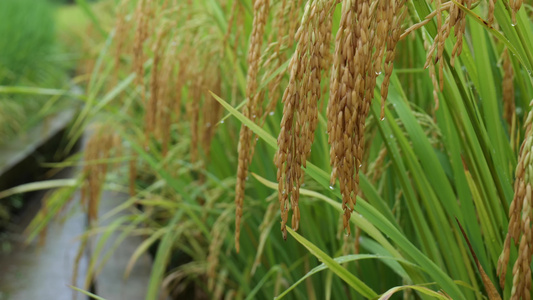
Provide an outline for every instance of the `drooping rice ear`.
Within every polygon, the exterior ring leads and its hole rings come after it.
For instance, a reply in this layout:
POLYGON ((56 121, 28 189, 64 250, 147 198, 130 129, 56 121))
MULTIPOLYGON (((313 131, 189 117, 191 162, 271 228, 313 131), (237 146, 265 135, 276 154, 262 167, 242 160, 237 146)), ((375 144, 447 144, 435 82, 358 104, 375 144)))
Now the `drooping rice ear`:
MULTIPOLYGON (((386 73, 390 76, 396 45, 400 37, 400 29, 403 18, 404 0, 379 3, 368 0, 364 1, 343 0, 341 21, 337 35, 330 85, 330 97, 327 110, 329 142, 331 146, 330 153, 330 163, 332 167, 330 185, 333 189, 337 178, 342 196, 343 220, 343 225, 348 234, 350 234, 349 220, 354 207, 359 189, 359 172, 361 168, 365 150, 365 133, 366 121, 374 95, 376 81, 382 67, 382 60, 385 55, 386 73)), ((388 78, 385 78, 382 97, 386 98, 388 78)))
POLYGON ((148 36, 148 19, 147 0, 139 0, 136 7, 135 16, 135 22, 137 25, 135 32, 133 44, 133 66, 136 77, 135 81, 136 85, 140 88, 142 100, 143 103, 146 103, 146 99, 144 83, 144 71, 143 66, 145 58, 144 51, 144 43, 148 36))
MULTIPOLYGON (((243 111, 244 116, 256 122, 260 119, 263 94, 258 92, 258 85, 257 80, 261 57, 261 51, 263 42, 263 38, 269 12, 270 5, 268 0, 255 0, 253 10, 253 22, 248 51, 248 68, 246 94, 247 99, 248 99, 243 111)), ((238 157, 237 178, 235 194, 236 215, 235 222, 236 227, 235 232, 235 241, 236 251, 239 252, 240 226, 241 221, 245 187, 245 183, 249 166, 251 163, 253 155, 253 134, 251 130, 243 124, 241 126, 238 147, 238 157)))
POLYGON ((145 136, 147 145, 150 134, 155 134, 157 138, 161 138, 157 131, 157 113, 159 109, 162 109, 163 99, 161 99, 162 94, 160 90, 161 88, 162 78, 164 81, 164 77, 161 71, 163 55, 166 47, 166 37, 171 28, 171 24, 167 23, 163 23, 158 30, 155 42, 152 49, 154 54, 153 63, 150 80, 150 97, 145 110, 145 136))
POLYGON ((512 23, 515 25, 517 24, 516 15, 522 6, 523 0, 509 0, 509 5, 511 8, 512 23))
MULTIPOLYGON (((405 4, 405 0, 392 0, 391 3, 381 4, 386 6, 386 8, 382 8, 382 14, 380 22, 378 26, 378 36, 385 35, 387 36, 386 43, 386 51, 376 51, 376 53, 381 53, 385 52, 384 77, 381 87, 381 119, 384 119, 384 110, 385 104, 388 94, 388 88, 390 83, 390 79, 392 75, 394 60, 396 56, 396 47, 399 41, 401 33, 401 26, 407 12, 404 8, 405 4)), ((375 73, 380 74, 382 69, 378 67, 382 58, 379 56, 374 59, 378 65, 375 69, 375 73)), ((377 45, 375 49, 385 49, 382 45, 377 45)), ((383 39, 376 39, 378 42, 383 39)))
POLYGON ((358 7, 354 0, 344 0, 342 4, 341 21, 336 39, 330 85, 330 97, 327 109, 329 142, 331 146, 330 151, 330 162, 332 166, 332 172, 329 185, 333 189, 336 178, 339 178, 342 198, 343 218, 343 227, 349 232, 349 220, 355 201, 355 195, 353 195, 355 169, 353 160, 355 154, 351 145, 355 144, 353 137, 355 133, 355 126, 351 124, 352 116, 356 119, 359 104, 363 101, 356 89, 357 82, 361 85, 361 77, 357 78, 354 51, 358 47, 357 40, 358 34, 356 30, 356 17, 358 13, 358 7))
MULTIPOLYGON (((531 219, 533 215, 532 203, 533 193, 533 181, 531 171, 533 162, 531 159, 531 153, 533 149, 533 111, 530 111, 524 124, 526 129, 524 141, 521 146, 518 162, 515 175, 514 197, 509 210, 509 219, 508 232, 504 244, 503 250, 498 261, 497 271, 500 278, 500 286, 504 287, 507 270, 507 266, 509 262, 511 249, 511 239, 514 240, 514 245, 518 247, 518 257, 514 264, 513 271, 513 282, 511 295, 511 299, 528 299, 530 294, 531 286, 531 271, 530 267, 533 253, 533 235, 531 225, 531 219)), ((533 101, 530 105, 533 106, 533 101)))
POLYGON ((85 179, 83 182, 82 187, 83 194, 86 202, 88 218, 90 223, 91 224, 95 222, 98 216, 100 197, 108 168, 108 162, 104 162, 111 157, 112 150, 116 148, 115 144, 117 140, 116 134, 108 130, 102 125, 96 127, 95 132, 89 139, 84 154, 85 165, 83 169, 83 175, 85 179))
POLYGON ((331 16, 333 1, 309 1, 303 19, 297 33, 298 45, 289 65, 291 73, 289 83, 284 93, 282 102, 284 103, 283 115, 280 127, 281 131, 278 137, 278 148, 274 160, 277 167, 278 193, 282 218, 281 229, 285 239, 289 207, 293 210, 292 225, 294 231, 298 229, 300 220, 299 203, 299 190, 304 178, 302 167, 306 167, 306 160, 309 156, 314 139, 314 135, 318 118, 318 101, 321 95, 321 79, 328 57, 324 55, 323 49, 329 46, 331 34, 331 16))
POLYGON ((492 24, 494 21, 494 16, 495 4, 495 0, 488 0, 488 14, 487 21, 488 25, 492 25, 492 24))
POLYGON ((115 42, 114 65, 113 84, 110 86, 115 86, 118 82, 118 73, 120 69, 120 65, 121 59, 128 34, 127 35, 128 24, 126 20, 126 10, 129 0, 122 0, 117 8, 116 20, 115 29, 115 42))

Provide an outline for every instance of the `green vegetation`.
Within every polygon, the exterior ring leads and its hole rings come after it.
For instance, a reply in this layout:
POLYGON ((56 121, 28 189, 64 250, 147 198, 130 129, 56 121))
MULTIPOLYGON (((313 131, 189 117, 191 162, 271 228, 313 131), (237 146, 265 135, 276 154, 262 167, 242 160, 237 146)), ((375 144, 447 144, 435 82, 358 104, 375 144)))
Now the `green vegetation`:
MULTIPOLYGON (((64 88, 66 79, 66 63, 60 53, 56 38, 53 5, 47 1, 19 0, 7 0, 0 3, 0 48, 0 86, 25 86, 55 88, 64 88)), ((10 95, 2 93, 0 97, 0 143, 8 143, 11 139, 34 125, 45 116, 40 110, 48 99, 40 96, 16 95, 10 95)))

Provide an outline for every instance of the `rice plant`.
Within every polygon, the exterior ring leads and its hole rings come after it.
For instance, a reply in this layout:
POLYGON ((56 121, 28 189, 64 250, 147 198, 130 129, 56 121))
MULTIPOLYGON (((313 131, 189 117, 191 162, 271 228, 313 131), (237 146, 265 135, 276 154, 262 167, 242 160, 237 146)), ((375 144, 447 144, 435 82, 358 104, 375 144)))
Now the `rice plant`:
MULTIPOLYGON (((86 81, 87 102, 70 135, 79 136, 88 123, 98 121, 105 132, 87 150, 86 159, 99 161, 80 178, 88 196, 88 212, 92 215, 102 187, 129 192, 132 198, 114 211, 131 210, 134 214, 102 229, 95 218, 89 233, 117 231, 147 236, 125 271, 129 271, 139 256, 153 247, 154 263, 146 299, 155 299, 168 293, 177 297, 192 289, 195 298, 222 299, 388 299, 394 296, 409 299, 531 299, 531 204, 530 169, 533 36, 530 4, 518 0, 486 1, 456 0, 447 1, 397 0, 220 1, 124 0, 113 2, 115 21, 93 21, 96 27, 109 29, 86 81), (112 169, 101 164, 120 163, 112 169), (187 263, 172 263, 185 257, 187 263)), ((89 268, 88 285, 106 259, 89 268)), ((104 10, 92 14, 108 20, 104 10)), ((93 255, 107 257, 97 250, 93 255)))

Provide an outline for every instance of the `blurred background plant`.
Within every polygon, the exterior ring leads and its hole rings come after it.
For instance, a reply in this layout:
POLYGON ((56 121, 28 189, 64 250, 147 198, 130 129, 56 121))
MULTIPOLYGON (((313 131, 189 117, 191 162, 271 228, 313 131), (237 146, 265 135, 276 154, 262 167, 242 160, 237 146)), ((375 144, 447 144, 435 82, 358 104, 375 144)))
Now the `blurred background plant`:
MULTIPOLYGON (((67 21, 68 8, 55 1, 13 0, 0 1, 0 84, 0 147, 2 147, 2 172, 7 172, 14 162, 29 151, 23 145, 40 145, 39 134, 29 135, 32 130, 40 130, 44 136, 53 118, 57 118, 58 114, 66 110, 74 110, 79 106, 79 102, 73 99, 66 100, 61 94, 72 92, 76 83, 75 68, 83 62, 81 58, 82 49, 79 45, 69 41, 67 37, 82 36, 77 30, 85 30, 87 19, 82 11, 67 21), (17 157, 10 157, 10 150, 18 149, 17 157)), ((14 215, 23 210, 24 197, 16 196, 0 201, 0 229, 3 235, 8 233, 14 215)), ((32 178, 33 167, 24 171, 27 178, 32 178)), ((7 239, 2 238, 3 246, 8 245, 7 239)), ((43 160, 45 155, 36 153, 43 160)), ((40 170, 40 165, 34 167, 40 170)), ((7 187, 5 181, 2 186, 7 187)))
MULTIPOLYGON (((0 2, 0 34, 2 38, 0 42, 0 86, 26 86, 56 88, 63 88, 67 79, 67 62, 61 54, 59 45, 56 38, 56 30, 53 4, 49 1, 15 0, 8 0, 0 2)), ((38 114, 44 103, 50 97, 21 95, 7 95, 3 93, 0 96, 0 143, 8 143, 10 139, 35 125, 38 120, 43 118, 43 114, 38 114)))

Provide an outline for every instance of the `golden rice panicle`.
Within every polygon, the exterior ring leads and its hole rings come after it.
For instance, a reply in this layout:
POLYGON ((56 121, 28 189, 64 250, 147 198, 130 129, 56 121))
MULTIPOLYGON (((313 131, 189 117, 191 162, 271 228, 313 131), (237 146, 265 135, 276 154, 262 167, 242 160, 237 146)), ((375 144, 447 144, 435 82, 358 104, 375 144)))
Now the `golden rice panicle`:
POLYGON ((147 7, 147 0, 139 0, 136 7, 135 16, 135 22, 137 25, 135 32, 133 46, 133 67, 136 74, 136 85, 141 88, 141 96, 144 104, 145 102, 144 72, 143 63, 144 65, 144 51, 143 49, 144 43, 148 36, 148 19, 149 19, 147 7))
POLYGON ((114 66, 114 74, 113 78, 114 82, 113 87, 118 81, 118 74, 120 67, 120 62, 121 56, 123 52, 125 43, 128 36, 127 32, 128 26, 126 19, 127 4, 128 5, 130 0, 122 0, 119 5, 117 9, 117 13, 115 27, 115 37, 116 45, 115 49, 114 66))
POLYGON ((488 0, 488 14, 487 21, 488 25, 492 25, 492 24, 494 21, 494 16, 495 4, 495 0, 488 0))
MULTIPOLYGON (((393 65, 396 54, 396 46, 400 38, 401 32, 401 26, 406 13, 404 9, 405 0, 390 0, 391 3, 383 4, 387 6, 381 9, 382 16, 378 26, 378 36, 384 34, 387 36, 386 41, 386 52, 384 70, 384 77, 381 88, 381 119, 384 119, 384 113, 385 101, 388 95, 388 90, 393 69, 393 65)), ((377 63, 381 63, 381 57, 378 57, 377 63)), ((379 67, 375 71, 379 74, 381 69, 379 67)), ((378 49, 382 49, 381 44, 375 48, 378 49)), ((376 51, 376 53, 383 52, 381 51, 376 51)))
POLYGON ((96 163, 94 161, 109 159, 111 152, 111 150, 116 148, 117 141, 121 141, 119 138, 115 138, 115 134, 104 129, 104 126, 99 126, 95 128, 95 132, 88 141, 84 155, 85 166, 83 167, 84 180, 82 184, 82 189, 84 197, 82 201, 87 207, 88 218, 91 224, 97 219, 99 206, 100 196, 107 172, 108 166, 106 162, 96 163))
POLYGON ((321 78, 326 65, 324 60, 328 59, 324 54, 324 49, 329 47, 331 35, 331 14, 333 1, 319 1, 315 0, 309 2, 297 33, 298 45, 289 65, 290 73, 290 79, 282 100, 284 104, 283 113, 278 140, 278 149, 274 160, 277 167, 278 194, 282 219, 281 229, 285 238, 289 207, 292 209, 292 226, 294 230, 298 230, 300 217, 299 206, 299 189, 303 181, 304 174, 302 168, 306 166, 306 161, 309 156, 313 142, 318 118, 317 103, 321 94, 321 78))
MULTIPOLYGON (((253 10, 253 22, 248 51, 248 68, 246 94, 247 99, 248 99, 243 111, 244 116, 256 122, 258 121, 261 110, 262 95, 257 92, 258 88, 257 80, 261 57, 261 50, 263 42, 263 38, 269 12, 269 0, 255 0, 253 10)), ((246 178, 248 173, 248 169, 253 157, 253 147, 252 143, 253 133, 248 127, 242 124, 240 131, 238 147, 238 159, 237 178, 235 194, 236 216, 235 223, 236 227, 235 232, 235 241, 236 251, 239 252, 240 226, 241 220, 246 178)))
MULTIPOLYGON (((507 271, 507 267, 510 257, 511 239, 513 239, 515 246, 518 246, 518 256, 513 268, 513 282, 511 299, 529 299, 531 284, 531 271, 530 266, 533 253, 533 236, 531 230, 531 220, 533 213, 532 204, 531 200, 533 196, 532 185, 533 187, 533 174, 530 174, 532 169, 533 162, 531 159, 531 155, 533 148, 533 111, 530 111, 524 125, 526 129, 525 138, 521 146, 520 153, 515 175, 514 197, 509 210, 509 219, 508 232, 504 244, 504 248, 498 262, 497 272, 500 278, 500 284, 503 288, 507 271)), ((533 100, 529 105, 533 107, 533 100)))
MULTIPOLYGON (((451 66, 454 67, 455 58, 459 56, 462 52, 463 42, 463 37, 466 30, 466 13, 454 4, 453 6, 454 10, 457 10, 457 19, 454 26, 454 33, 456 38, 456 42, 452 51, 450 62, 451 66)), ((461 3, 469 9, 471 8, 473 0, 463 0, 459 3, 461 3)), ((491 15, 489 11, 489 19, 491 15)), ((493 11, 492 14, 493 16, 493 11)))
MULTIPOLYGON (((285 53, 281 50, 283 45, 289 49, 293 46, 286 44, 289 42, 288 33, 292 20, 289 20, 288 15, 293 13, 289 8, 297 1, 292 1, 282 0, 278 7, 275 15, 273 27, 276 29, 271 31, 273 32, 269 37, 269 44, 275 39, 273 53, 264 65, 268 65, 270 61, 277 61, 270 69, 267 77, 274 73, 283 63, 286 59, 285 53)), ((268 98, 269 100, 266 106, 266 109, 262 118, 262 122, 265 122, 267 114, 273 113, 279 100, 279 87, 285 75, 285 72, 280 72, 275 78, 268 83, 268 98)))
POLYGON ((515 26, 517 24, 516 15, 521 7, 522 6, 523 0, 509 0, 509 5, 511 9, 512 21, 512 22, 515 26))
POLYGON ((364 140, 366 121, 374 94, 377 77, 381 69, 383 58, 387 52, 385 59, 388 71, 392 67, 393 55, 393 50, 400 36, 399 29, 392 26, 400 27, 402 18, 401 10, 403 1, 398 1, 381 3, 370 1, 361 1, 343 0, 340 25, 336 41, 330 85, 330 98, 327 109, 329 141, 330 145, 330 163, 332 167, 330 182, 332 189, 338 177, 342 197, 343 219, 343 225, 348 234, 350 234, 349 220, 354 207, 359 189, 359 173, 364 156, 364 140))
POLYGON ((330 163, 332 167, 332 172, 330 180, 330 187, 333 188, 336 178, 339 178, 342 196, 343 220, 343 227, 349 231, 349 219, 355 203, 355 196, 352 192, 355 185, 354 175, 355 171, 353 158, 355 154, 351 145, 355 144, 353 133, 356 129, 350 122, 352 116, 356 116, 359 104, 363 101, 355 87, 356 75, 355 55, 354 50, 357 46, 355 19, 358 13, 356 1, 352 0, 344 0, 342 4, 342 13, 336 40, 330 84, 330 97, 327 108, 329 141, 330 145, 330 163))
POLYGON ((299 13, 300 13, 303 1, 304 0, 292 0, 294 1, 289 1, 289 13, 290 11, 289 18, 288 33, 287 38, 288 36, 287 46, 292 47, 295 41, 296 33, 300 23, 299 13))
MULTIPOLYGON (((466 26, 466 13, 461 10, 456 4, 449 2, 441 5, 440 0, 437 1, 436 18, 437 16, 438 30, 437 35, 435 36, 433 45, 429 48, 424 68, 428 68, 430 64, 434 61, 438 71, 439 89, 442 90, 444 82, 443 70, 444 66, 444 61, 443 56, 445 47, 445 43, 449 36, 453 28, 457 40, 452 51, 450 62, 451 66, 454 66, 455 58, 462 53, 463 37, 466 26), (442 12, 447 9, 449 9, 449 13, 443 24, 442 22, 442 12), (435 57, 433 61, 433 56, 435 57)), ((459 0, 459 3, 468 7, 471 7, 471 0, 459 0)))
MULTIPOLYGON (((533 182, 532 174, 530 172, 533 163, 530 158, 533 148, 532 112, 530 112, 526 121, 526 131, 525 138, 519 159, 522 163, 521 167, 525 168, 518 177, 518 166, 516 180, 521 180, 525 186, 525 189, 519 190, 518 199, 522 204, 521 210, 514 209, 516 217, 514 226, 518 227, 519 234, 521 235, 518 248, 518 257, 515 263, 512 271, 513 275, 513 281, 511 299, 530 299, 531 281, 531 264, 533 252, 533 237, 531 225, 531 220, 533 216, 532 202, 533 194, 532 186, 533 182)), ((516 186, 515 189, 515 198, 513 202, 516 200, 516 186)), ((519 241, 515 238, 515 244, 519 241)))
POLYGON ((168 24, 164 24, 158 29, 156 40, 153 46, 154 57, 153 60, 153 66, 151 71, 150 84, 150 98, 146 106, 145 123, 145 130, 146 142, 148 143, 149 134, 155 133, 156 125, 156 119, 157 111, 161 104, 160 94, 161 72, 160 73, 161 62, 165 48, 164 45, 165 38, 170 28, 168 24))
POLYGON ((503 73, 504 71, 502 87, 503 93, 503 103, 504 109, 503 116, 511 128, 515 114, 515 98, 513 82, 514 80, 514 72, 511 59, 506 48, 503 53, 503 73))

